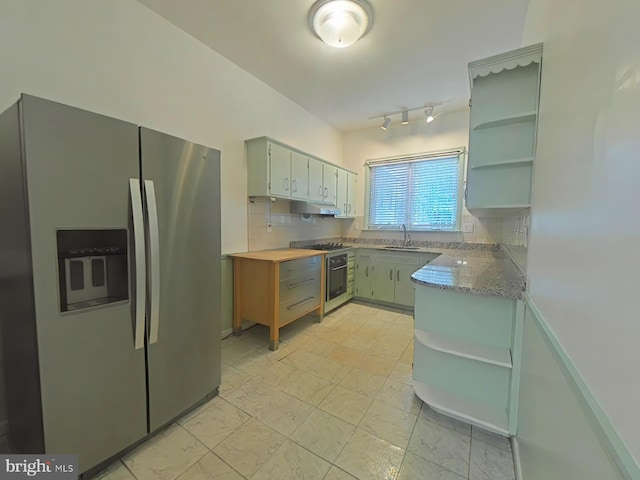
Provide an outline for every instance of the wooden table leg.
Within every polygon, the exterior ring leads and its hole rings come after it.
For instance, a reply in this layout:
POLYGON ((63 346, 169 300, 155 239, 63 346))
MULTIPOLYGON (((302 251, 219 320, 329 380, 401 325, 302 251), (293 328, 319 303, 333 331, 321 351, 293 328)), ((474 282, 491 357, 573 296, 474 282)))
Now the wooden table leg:
POLYGON ((279 348, 279 297, 280 271, 279 264, 273 263, 271 267, 271 277, 273 281, 270 286, 270 295, 269 299, 270 303, 269 308, 270 306, 270 343, 269 348, 274 351, 279 348))
POLYGON ((242 264, 242 259, 234 259, 234 299, 233 322, 233 333, 236 337, 242 334, 242 264))

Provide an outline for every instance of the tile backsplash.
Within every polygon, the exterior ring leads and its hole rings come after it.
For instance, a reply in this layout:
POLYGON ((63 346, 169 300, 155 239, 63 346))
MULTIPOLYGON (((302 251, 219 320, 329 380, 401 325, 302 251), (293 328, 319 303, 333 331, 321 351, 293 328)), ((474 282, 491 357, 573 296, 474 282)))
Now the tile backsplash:
MULTIPOLYGON (((387 231, 383 230, 361 230, 365 220, 362 216, 351 219, 337 219, 327 216, 310 215, 307 219, 302 214, 290 213, 290 201, 279 199, 273 202, 266 198, 256 198, 248 204, 248 251, 284 248, 288 248, 291 242, 311 240, 333 240, 341 238, 358 239, 376 239, 384 241, 403 240, 402 230, 387 231)), ((512 258, 522 269, 526 272, 526 247, 530 222, 529 211, 503 218, 476 218, 465 211, 462 216, 462 225, 472 225, 472 232, 410 232, 411 240, 417 242, 453 242, 483 244, 502 244, 512 258)))
MULTIPOLYGON (((501 218, 477 218, 467 213, 462 215, 462 224, 473 224, 473 232, 468 233, 458 232, 410 232, 410 240, 417 241, 454 242, 469 243, 492 244, 501 243, 502 239, 503 226, 501 218)), ((385 240, 403 240, 403 230, 361 230, 364 223, 364 217, 357 217, 354 219, 343 219, 342 236, 348 238, 375 238, 385 240)))
POLYGON ((248 210, 248 251, 255 251, 269 249, 288 248, 290 242, 295 241, 336 238, 341 236, 341 224, 344 220, 326 216, 311 215, 307 218, 297 213, 290 213, 290 201, 279 199, 273 202, 266 198, 255 198, 254 202, 249 201, 248 210))

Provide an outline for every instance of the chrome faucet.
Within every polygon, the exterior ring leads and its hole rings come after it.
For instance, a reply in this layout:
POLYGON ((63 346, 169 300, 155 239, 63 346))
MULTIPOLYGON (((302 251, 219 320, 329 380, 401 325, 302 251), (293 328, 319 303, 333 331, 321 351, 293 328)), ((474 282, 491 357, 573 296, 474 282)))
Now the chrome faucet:
POLYGON ((402 224, 401 227, 403 230, 404 235, 403 244, 404 245, 401 245, 406 247, 408 244, 408 235, 407 228, 405 224, 402 224))

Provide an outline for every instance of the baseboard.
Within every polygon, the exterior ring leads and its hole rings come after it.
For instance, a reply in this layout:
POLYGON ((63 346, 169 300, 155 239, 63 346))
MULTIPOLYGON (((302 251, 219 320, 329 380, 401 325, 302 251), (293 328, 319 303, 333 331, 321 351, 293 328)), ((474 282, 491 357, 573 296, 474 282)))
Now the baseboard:
POLYGON ((517 437, 511 437, 512 454, 514 462, 515 480, 523 480, 522 467, 520 458, 520 454, 519 445, 517 437))
POLYGON ((222 330, 221 335, 221 339, 225 339, 227 337, 232 334, 233 330, 234 329, 224 329, 226 330, 222 330))
POLYGON ((8 432, 8 420, 4 420, 0 421, 0 436, 6 435, 8 432))

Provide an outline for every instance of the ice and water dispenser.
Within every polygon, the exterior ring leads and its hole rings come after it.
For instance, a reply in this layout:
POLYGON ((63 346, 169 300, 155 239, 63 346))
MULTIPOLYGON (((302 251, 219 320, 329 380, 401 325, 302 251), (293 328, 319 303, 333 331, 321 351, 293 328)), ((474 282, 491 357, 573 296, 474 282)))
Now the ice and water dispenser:
POLYGON ((128 272, 127 229, 109 229, 107 230, 57 230, 57 238, 60 308, 62 312, 70 312, 115 302, 128 300, 128 272))

